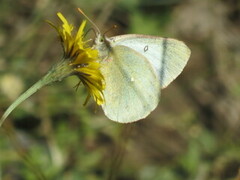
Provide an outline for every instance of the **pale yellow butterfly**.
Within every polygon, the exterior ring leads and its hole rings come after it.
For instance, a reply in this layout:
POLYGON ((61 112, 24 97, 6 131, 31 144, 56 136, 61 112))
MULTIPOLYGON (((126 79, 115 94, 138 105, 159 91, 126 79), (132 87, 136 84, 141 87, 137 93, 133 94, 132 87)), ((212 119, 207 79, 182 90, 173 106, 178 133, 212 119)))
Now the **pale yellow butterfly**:
POLYGON ((102 62, 101 71, 105 79, 106 85, 104 92, 105 102, 102 106, 104 112, 109 119, 122 123, 127 123, 136 121, 144 118, 150 114, 158 105, 160 98, 160 90, 170 84, 182 71, 186 65, 191 53, 190 49, 181 41, 173 39, 155 36, 131 34, 112 37, 108 38, 102 35, 94 23, 79 9, 78 9, 96 28, 99 32, 95 41, 95 48, 98 49, 102 62))

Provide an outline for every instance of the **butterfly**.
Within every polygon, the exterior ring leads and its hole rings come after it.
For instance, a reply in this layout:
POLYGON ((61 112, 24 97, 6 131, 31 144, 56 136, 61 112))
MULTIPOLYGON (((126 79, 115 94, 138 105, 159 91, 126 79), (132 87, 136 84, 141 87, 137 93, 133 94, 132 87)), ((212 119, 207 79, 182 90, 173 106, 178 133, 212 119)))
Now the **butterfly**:
POLYGON ((158 105, 160 98, 161 89, 166 87, 180 74, 187 63, 191 53, 190 50, 184 42, 174 39, 155 36, 133 34, 121 35, 108 38, 104 35, 102 35, 96 25, 85 15, 81 9, 78 9, 80 13, 84 15, 95 27, 98 30, 94 48, 98 50, 101 61, 101 72, 104 77, 106 86, 103 92, 105 101, 102 105, 103 110, 105 114, 109 119, 122 123, 128 123, 140 120, 148 116, 158 105))
POLYGON ((105 102, 102 106, 103 110, 107 117, 114 121, 125 123, 133 122, 144 118, 150 114, 157 106, 159 102, 161 89, 167 87, 182 71, 186 65, 191 53, 190 50, 183 42, 173 39, 154 36, 132 34, 116 36, 109 38, 98 34, 95 45, 99 52, 102 62, 101 71, 105 79, 106 86, 104 92, 105 102))

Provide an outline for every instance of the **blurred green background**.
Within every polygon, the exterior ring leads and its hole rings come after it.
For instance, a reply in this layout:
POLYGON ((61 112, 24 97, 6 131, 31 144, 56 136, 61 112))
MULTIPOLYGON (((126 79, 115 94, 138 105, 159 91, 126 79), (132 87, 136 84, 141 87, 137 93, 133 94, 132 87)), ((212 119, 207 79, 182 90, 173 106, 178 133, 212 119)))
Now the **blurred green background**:
POLYGON ((105 179, 130 180, 240 180, 238 173, 240 166, 240 0, 234 0, 120 0, 116 1, 100 0, 71 0, 67 1, 59 0, 0 0, 0 117, 9 105, 24 91, 44 75, 52 65, 59 61, 62 55, 62 50, 56 32, 43 20, 49 20, 55 23, 60 23, 55 13, 61 11, 69 21, 78 26, 84 17, 77 12, 76 7, 82 8, 85 12, 100 28, 104 32, 114 25, 118 25, 117 29, 111 31, 106 35, 111 36, 129 33, 139 33, 174 38, 184 41, 190 48, 192 52, 189 62, 181 75, 168 87, 162 91, 162 96, 158 108, 145 119, 135 123, 122 125, 108 120, 104 115, 100 107, 96 106, 92 100, 85 108, 83 105, 86 95, 84 88, 80 88, 77 93, 73 87, 79 82, 77 78, 71 77, 61 82, 45 87, 22 104, 11 114, 0 131, 0 180, 30 180, 34 179, 65 180, 101 180, 105 179))

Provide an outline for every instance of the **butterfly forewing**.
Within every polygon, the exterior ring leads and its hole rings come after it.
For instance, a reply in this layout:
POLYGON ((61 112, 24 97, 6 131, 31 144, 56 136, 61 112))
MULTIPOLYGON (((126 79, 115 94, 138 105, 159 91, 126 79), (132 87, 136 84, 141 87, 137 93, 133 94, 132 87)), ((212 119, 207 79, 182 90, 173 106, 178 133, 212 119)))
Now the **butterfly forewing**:
POLYGON ((103 109, 106 115, 111 119, 119 122, 126 123, 136 121, 145 118, 151 111, 155 109, 159 101, 160 95, 160 84, 156 73, 151 64, 146 58, 138 52, 128 47, 120 45, 118 45, 111 49, 110 54, 108 59, 102 64, 101 71, 104 77, 105 77, 106 87, 104 91, 105 102, 103 105, 103 109))
POLYGON ((116 36, 111 38, 112 46, 123 45, 128 47, 146 57, 146 58, 153 66, 160 82, 161 88, 165 88, 167 86, 181 73, 187 62, 190 56, 190 49, 182 42, 174 39, 143 35, 136 35, 128 35, 116 36))

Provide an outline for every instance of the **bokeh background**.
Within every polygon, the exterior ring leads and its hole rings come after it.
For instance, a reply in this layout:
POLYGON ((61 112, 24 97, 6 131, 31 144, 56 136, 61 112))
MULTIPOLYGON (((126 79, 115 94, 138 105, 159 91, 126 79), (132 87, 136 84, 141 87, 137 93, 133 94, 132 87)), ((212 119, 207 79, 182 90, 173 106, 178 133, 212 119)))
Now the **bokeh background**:
MULTIPOLYGON (((22 104, 11 114, 0 131, 0 180, 30 180, 34 179, 61 180, 101 180, 105 179, 130 180, 240 180, 238 174, 240 166, 240 0, 120 0, 116 1, 102 0, 71 0, 67 1, 59 0, 0 0, 0 116, 13 101, 24 91, 44 75, 52 65, 59 61, 62 56, 62 50, 56 32, 44 21, 49 20, 55 23, 60 23, 55 13, 61 11, 69 21, 78 26, 84 17, 77 12, 76 7, 82 8, 85 12, 100 28, 103 33, 116 24, 118 28, 110 31, 107 35, 111 36, 129 33, 137 33, 176 38, 185 42, 192 51, 190 60, 183 72, 171 85, 162 91, 162 96, 158 108, 145 119, 135 123, 126 125, 118 124, 107 119, 100 108, 91 101, 85 108, 83 104, 87 93, 82 86, 76 93, 74 87, 78 82, 77 78, 71 77, 61 82, 45 87, 22 104)), ((94 33, 90 32, 88 36, 94 37, 94 33)))

